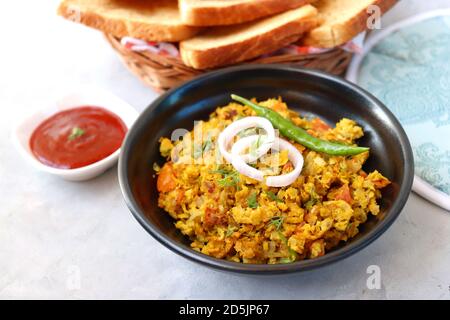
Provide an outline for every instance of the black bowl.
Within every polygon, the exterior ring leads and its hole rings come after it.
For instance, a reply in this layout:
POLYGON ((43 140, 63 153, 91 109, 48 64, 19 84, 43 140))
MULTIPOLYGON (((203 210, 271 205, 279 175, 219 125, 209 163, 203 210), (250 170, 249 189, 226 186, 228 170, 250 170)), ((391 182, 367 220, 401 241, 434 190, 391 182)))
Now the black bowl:
POLYGON ((136 219, 153 237, 171 250, 186 258, 216 269, 252 274, 274 274, 303 271, 325 265, 349 256, 365 247, 381 235, 395 220, 404 206, 410 193, 413 179, 413 157, 409 141, 399 122, 383 104, 371 95, 360 88, 342 79, 321 72, 277 65, 257 66, 250 65, 230 68, 206 74, 164 94, 149 106, 140 116, 128 134, 123 146, 119 162, 119 180, 126 203, 136 219), (217 107, 228 104, 232 93, 249 98, 253 97, 264 99, 281 96, 290 107, 304 115, 315 115, 332 124, 344 117, 356 120, 363 127, 365 134, 358 144, 371 147, 371 155, 365 166, 366 170, 377 169, 392 181, 392 185, 384 190, 381 202, 381 213, 376 217, 371 217, 360 230, 360 234, 349 242, 319 258, 287 264, 267 265, 235 263, 210 257, 192 250, 187 239, 174 227, 174 222, 170 216, 157 206, 156 178, 152 166, 155 162, 162 163, 163 159, 159 153, 158 139, 162 136, 170 136, 174 129, 181 128, 192 130, 194 120, 207 119, 209 114, 217 107))

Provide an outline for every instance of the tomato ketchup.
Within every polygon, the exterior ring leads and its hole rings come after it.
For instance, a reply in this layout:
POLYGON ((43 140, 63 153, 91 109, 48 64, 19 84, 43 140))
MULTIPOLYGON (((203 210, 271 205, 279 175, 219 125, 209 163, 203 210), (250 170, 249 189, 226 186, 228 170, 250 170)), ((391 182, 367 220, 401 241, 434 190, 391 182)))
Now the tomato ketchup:
POLYGON ((94 163, 107 157, 120 148, 127 131, 127 128, 123 121, 115 114, 103 108, 94 106, 82 106, 76 108, 65 110, 54 115, 47 119, 35 129, 30 139, 30 148, 36 158, 42 163, 51 167, 63 169, 73 169, 83 167, 94 163))

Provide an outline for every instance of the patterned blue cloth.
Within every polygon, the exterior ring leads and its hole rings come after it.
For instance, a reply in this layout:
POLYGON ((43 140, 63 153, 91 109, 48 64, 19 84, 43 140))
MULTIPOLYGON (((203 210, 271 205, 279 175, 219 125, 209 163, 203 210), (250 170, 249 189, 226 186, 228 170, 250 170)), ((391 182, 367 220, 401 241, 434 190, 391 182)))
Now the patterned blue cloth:
POLYGON ((450 16, 443 16, 431 18, 403 28, 392 33, 382 40, 366 55, 359 72, 359 84, 383 101, 397 117, 404 127, 410 139, 414 151, 416 170, 416 174, 440 190, 450 195, 450 16))

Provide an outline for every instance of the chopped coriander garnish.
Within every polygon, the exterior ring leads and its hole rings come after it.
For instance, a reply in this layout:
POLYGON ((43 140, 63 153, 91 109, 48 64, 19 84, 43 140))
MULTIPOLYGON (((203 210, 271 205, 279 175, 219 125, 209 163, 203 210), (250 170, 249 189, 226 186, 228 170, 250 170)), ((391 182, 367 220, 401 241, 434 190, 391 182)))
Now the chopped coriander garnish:
POLYGON ((289 258, 280 258, 279 261, 281 263, 291 263, 296 261, 297 259, 297 252, 291 249, 288 245, 288 241, 285 236, 280 232, 282 231, 278 231, 278 234, 283 243, 288 247, 289 253, 289 258))
POLYGON ((237 186, 240 181, 240 176, 238 172, 233 170, 219 169, 211 172, 214 173, 220 174, 224 177, 222 179, 218 180, 218 185, 222 187, 230 187, 237 186))
POLYGON ((211 137, 211 135, 208 135, 207 139, 204 141, 202 145, 196 144, 193 145, 193 154, 195 159, 197 159, 207 152, 212 149, 213 143, 211 137))
POLYGON ((233 172, 227 175, 223 178, 218 181, 218 184, 223 187, 229 187, 236 186, 240 181, 239 173, 235 171, 233 171, 233 172))
MULTIPOLYGON (((273 225, 278 232, 280 230, 282 226, 284 221, 284 217, 280 216, 275 216, 277 217, 273 217, 269 223, 269 225, 273 225)), ((282 234, 281 233, 280 238, 282 234)))
POLYGON ((278 262, 282 264, 285 264, 295 262, 293 261, 296 261, 291 258, 280 258, 278 262))
POLYGON ((282 200, 274 193, 270 191, 266 191, 267 196, 273 201, 279 202, 283 202, 283 200, 282 200))
POLYGON ((230 170, 225 169, 221 168, 219 168, 217 169, 212 171, 209 173, 217 174, 226 175, 230 173, 230 170))
MULTIPOLYGON (((257 132, 256 128, 250 128, 246 129, 238 133, 237 136, 240 138, 246 137, 252 135, 257 134, 257 132)), ((241 115, 239 119, 243 117, 241 115)))
POLYGON ((311 198, 310 200, 305 203, 305 207, 307 210, 311 210, 312 208, 318 201, 316 198, 311 198))
POLYGON ((194 159, 197 159, 202 156, 203 151, 202 146, 201 146, 197 144, 193 144, 193 153, 194 159))
POLYGON ((249 208, 256 209, 259 205, 257 200, 257 196, 256 192, 252 192, 254 193, 251 193, 247 200, 249 208))
POLYGON ((305 203, 305 207, 307 210, 311 210, 312 207, 319 202, 319 197, 313 188, 310 193, 310 200, 305 203))
POLYGON ((207 152, 212 149, 213 143, 210 136, 209 135, 207 139, 203 144, 203 152, 207 152))
POLYGON ((283 243, 286 245, 288 244, 288 240, 286 238, 282 233, 281 231, 278 231, 278 234, 283 243))
POLYGON ((86 131, 78 127, 74 127, 73 129, 72 127, 71 133, 68 138, 71 141, 75 139, 84 135, 86 131))
POLYGON ((252 144, 251 148, 250 153, 252 156, 256 156, 256 151, 260 148, 262 144, 262 140, 261 135, 258 135, 258 137, 256 141, 252 144))
POLYGON ((225 237, 229 237, 236 231, 236 227, 229 227, 226 232, 225 237))

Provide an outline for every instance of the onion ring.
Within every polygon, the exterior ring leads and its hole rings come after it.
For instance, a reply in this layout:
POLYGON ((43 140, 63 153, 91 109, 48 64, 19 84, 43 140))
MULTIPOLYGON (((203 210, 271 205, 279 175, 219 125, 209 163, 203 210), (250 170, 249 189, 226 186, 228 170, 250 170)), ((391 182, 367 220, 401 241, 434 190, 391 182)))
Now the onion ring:
POLYGON ((245 137, 239 140, 233 145, 231 153, 232 157, 231 163, 236 170, 240 173, 253 179, 259 181, 264 181, 264 176, 263 172, 259 170, 248 165, 244 157, 240 155, 240 153, 257 141, 261 137, 258 135, 251 135, 253 136, 245 137))
POLYGON ((240 132, 246 129, 257 127, 265 130, 267 135, 266 134, 265 142, 260 146, 251 154, 243 155, 242 157, 245 162, 252 162, 256 160, 269 151, 273 144, 275 140, 275 131, 270 121, 264 118, 260 117, 247 117, 236 121, 231 124, 222 131, 219 136, 218 141, 219 150, 222 156, 231 164, 233 160, 233 155, 227 150, 232 139, 240 132))
POLYGON ((266 185, 270 187, 284 187, 289 185, 295 182, 298 177, 301 173, 303 167, 304 161, 302 154, 297 150, 294 145, 283 139, 277 138, 273 147, 278 151, 283 150, 287 150, 289 159, 292 163, 294 167, 294 170, 286 174, 277 176, 271 176, 266 178, 266 185))
MULTIPOLYGON (((287 150, 288 152, 288 157, 294 166, 294 170, 286 174, 277 176, 271 176, 267 177, 265 182, 267 186, 274 187, 284 187, 293 183, 299 176, 303 167, 304 161, 302 154, 290 143, 284 139, 276 138, 272 147, 276 151, 287 150)), ((257 135, 253 135, 239 140, 233 145, 231 155, 232 153, 232 165, 238 172, 242 174, 258 181, 264 181, 264 176, 263 172, 248 165, 244 158, 240 153, 247 148, 248 148, 261 137, 257 135)))

